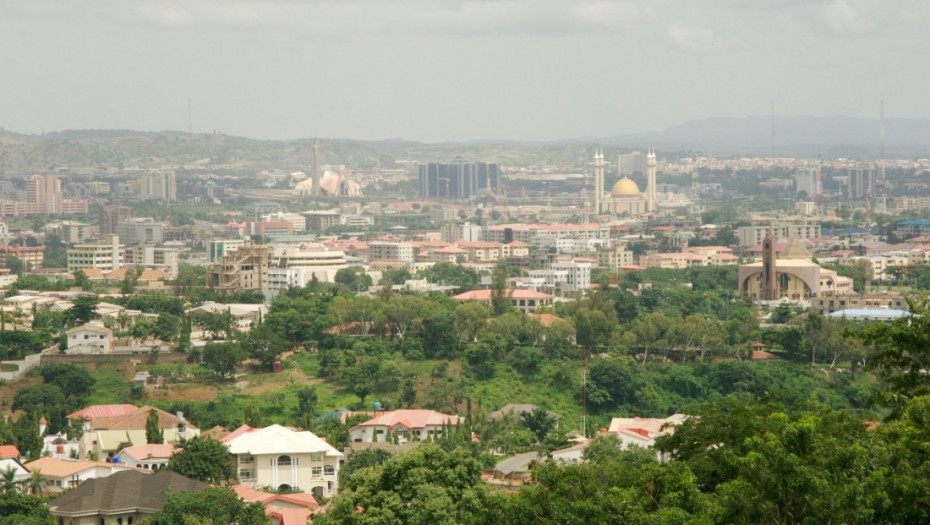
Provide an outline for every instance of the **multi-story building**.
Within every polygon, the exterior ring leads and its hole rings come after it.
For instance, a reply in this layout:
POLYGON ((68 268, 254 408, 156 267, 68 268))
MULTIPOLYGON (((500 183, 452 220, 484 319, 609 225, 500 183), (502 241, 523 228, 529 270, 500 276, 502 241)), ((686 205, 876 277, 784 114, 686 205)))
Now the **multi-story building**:
POLYGON ((373 241, 368 243, 369 249, 369 261, 382 260, 392 260, 401 261, 407 263, 414 261, 414 249, 412 244, 408 242, 373 241))
POLYGON ((269 272, 269 289, 285 288, 289 286, 304 286, 315 276, 317 280, 324 282, 334 282, 335 274, 341 269, 348 267, 344 252, 336 250, 305 250, 291 246, 287 246, 274 252, 272 263, 272 270, 286 270, 269 272))
POLYGON ((98 224, 100 233, 104 235, 117 233, 117 228, 119 224, 129 220, 132 216, 132 210, 130 207, 116 204, 109 204, 101 207, 99 214, 98 224))
POLYGON ((469 242, 479 241, 481 238, 481 227, 467 222, 463 224, 455 223, 444 223, 440 228, 441 241, 450 243, 461 240, 469 242))
POLYGON ((209 275, 210 284, 218 290, 222 292, 240 290, 254 290, 264 293, 269 290, 268 281, 268 271, 271 266, 270 246, 254 244, 249 242, 242 245, 234 252, 224 254, 218 262, 214 264, 209 275))
POLYGON ((68 271, 72 272, 76 270, 90 268, 98 269, 105 273, 113 271, 122 267, 122 255, 123 247, 119 242, 119 237, 111 234, 105 243, 81 244, 76 245, 67 251, 68 271))
POLYGON ((262 220, 265 222, 287 222, 291 223, 291 231, 294 233, 307 231, 306 219, 303 214, 286 212, 277 212, 263 216, 262 220))
POLYGON ((178 272, 180 255, 180 251, 174 248, 158 247, 151 244, 141 244, 127 247, 123 253, 125 266, 136 266, 153 269, 158 269, 163 271, 173 279, 178 278, 178 272))
POLYGON ((133 187, 137 190, 136 197, 140 200, 155 200, 163 202, 174 202, 177 198, 177 186, 175 173, 172 171, 161 171, 157 172, 144 173, 138 176, 133 187))
POLYGON ((208 262, 216 262, 221 259, 222 256, 236 251, 241 246, 247 242, 242 239, 215 239, 208 241, 207 246, 208 262))
POLYGON ((160 243, 164 241, 165 223, 153 221, 154 219, 146 217, 129 218, 128 220, 117 225, 117 234, 121 242, 128 245, 140 243, 160 243))
POLYGON ((639 151, 634 151, 629 154, 618 154, 618 172, 621 177, 629 177, 635 175, 646 175, 646 155, 639 151))
POLYGON ((897 293, 883 293, 851 294, 822 295, 811 299, 810 308, 820 314, 824 315, 838 311, 852 309, 867 309, 910 310, 905 297, 897 293))
POLYGON ((512 224, 491 226, 485 230, 484 235, 486 241, 508 243, 516 240, 532 246, 545 247, 555 246, 558 239, 609 239, 611 230, 608 226, 596 223, 586 224, 512 224))
POLYGON ((465 199, 488 192, 489 181, 492 192, 497 193, 500 182, 500 165, 492 163, 467 163, 460 159, 456 159, 453 163, 448 164, 438 163, 430 163, 419 166, 419 196, 425 198, 431 197, 438 198, 465 199))
POLYGON ((458 218, 458 212, 456 209, 447 207, 436 207, 430 210, 430 221, 436 224, 441 224, 454 221, 458 218))
POLYGON ((338 474, 342 453, 309 431, 298 431, 275 424, 264 428, 253 428, 243 425, 221 440, 229 449, 239 482, 257 487, 271 487, 275 489, 296 489, 310 493, 317 498, 331 498, 339 493, 338 474))
POLYGON ((340 225, 341 221, 341 214, 337 211, 307 211, 302 214, 305 220, 305 229, 308 231, 322 231, 340 225))
POLYGON ((801 168, 794 175, 796 195, 805 194, 807 198, 812 200, 822 194, 822 187, 818 168, 801 168))
POLYGON ((624 266, 629 266, 634 264, 634 259, 632 251, 628 250, 625 244, 620 243, 616 243, 610 246, 600 249, 597 253, 598 265, 603 268, 607 268, 615 272, 624 266))
POLYGON ((771 230, 777 239, 794 238, 810 239, 820 237, 821 235, 821 225, 817 223, 803 221, 799 222, 782 220, 778 221, 774 221, 770 224, 759 224, 739 227, 737 230, 740 246, 747 247, 757 246, 762 243, 763 238, 771 230))
POLYGON ((12 256, 22 261, 28 269, 33 269, 40 268, 44 260, 45 246, 33 247, 29 247, 17 245, 0 244, 0 262, 4 262, 7 256, 12 256))
POLYGON ((72 221, 62 221, 46 225, 45 230, 47 235, 49 234, 58 236, 61 241, 66 244, 73 244, 83 242, 91 235, 91 229, 89 225, 83 223, 72 221))
POLYGON ((27 179, 26 184, 25 201, 6 199, 0 199, 0 216, 20 216, 34 214, 53 214, 64 215, 87 214, 87 200, 74 200, 64 199, 61 189, 61 181, 53 175, 33 175, 27 179))
POLYGON ((590 288, 591 280, 591 264, 587 262, 579 262, 571 260, 565 261, 557 261, 552 264, 551 269, 558 272, 566 272, 566 277, 564 289, 575 292, 585 291, 590 288))

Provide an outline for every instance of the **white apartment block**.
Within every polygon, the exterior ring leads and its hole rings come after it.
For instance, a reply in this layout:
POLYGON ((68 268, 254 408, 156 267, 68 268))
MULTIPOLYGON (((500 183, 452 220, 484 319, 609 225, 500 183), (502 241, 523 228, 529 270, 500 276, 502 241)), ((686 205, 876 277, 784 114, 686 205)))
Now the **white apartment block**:
POLYGON ((123 253, 124 266, 137 266, 148 268, 161 270, 168 274, 172 279, 176 279, 178 275, 179 262, 180 258, 180 250, 172 248, 159 247, 149 244, 141 244, 139 245, 127 247, 123 253))
POLYGON ((119 242, 119 238, 114 235, 109 238, 110 243, 94 244, 80 244, 75 246, 67 251, 68 271, 72 272, 79 269, 88 268, 98 269, 105 273, 122 268, 122 255, 123 247, 119 242))
POLYGON ((772 224, 745 226, 739 227, 737 230, 740 246, 747 247, 757 246, 762 243, 763 238, 771 230, 777 239, 784 239, 797 237, 803 239, 809 239, 816 238, 821 236, 821 225, 818 223, 807 223, 803 222, 799 223, 784 221, 776 221, 772 224))
POLYGON ((463 240, 469 242, 480 241, 482 230, 480 226, 467 222, 463 224, 449 223, 443 224, 440 229, 441 241, 452 243, 456 241, 463 240))
POLYGON ((412 263, 414 260, 414 248, 412 244, 408 242, 373 241, 369 243, 369 261, 384 260, 393 260, 412 263))

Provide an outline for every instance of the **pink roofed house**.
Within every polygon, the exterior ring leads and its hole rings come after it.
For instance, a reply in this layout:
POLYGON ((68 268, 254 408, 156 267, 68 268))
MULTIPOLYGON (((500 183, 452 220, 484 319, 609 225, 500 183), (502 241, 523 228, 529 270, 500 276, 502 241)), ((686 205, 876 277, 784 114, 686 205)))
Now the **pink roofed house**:
POLYGON ((399 442, 404 443, 410 441, 421 441, 440 436, 443 431, 444 425, 457 425, 465 420, 458 416, 445 414, 430 410, 405 409, 388 412, 355 426, 350 429, 350 437, 353 442, 387 442, 389 433, 397 432, 399 442))
MULTIPOLYGON (((554 296, 533 290, 521 289, 510 289, 505 292, 510 299, 513 306, 524 313, 532 313, 544 306, 552 306, 554 296)), ((490 289, 483 289, 481 290, 473 290, 454 296, 453 299, 461 302, 470 301, 490 302, 492 297, 490 289)))

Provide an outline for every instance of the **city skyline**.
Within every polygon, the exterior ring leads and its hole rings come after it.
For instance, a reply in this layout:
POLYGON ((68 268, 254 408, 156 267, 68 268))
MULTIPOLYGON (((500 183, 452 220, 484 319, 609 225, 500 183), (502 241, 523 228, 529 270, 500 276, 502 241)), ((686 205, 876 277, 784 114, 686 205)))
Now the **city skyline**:
POLYGON ((155 6, 104 1, 89 8, 64 2, 10 3, 0 24, 0 63, 10 78, 0 103, 1 127, 27 133, 74 129, 115 129, 216 131, 255 138, 280 139, 320 136, 365 139, 401 138, 428 142, 507 139, 548 140, 657 131, 695 119, 768 115, 774 99, 774 114, 877 118, 879 100, 885 100, 886 118, 930 117, 930 105, 921 94, 926 74, 906 60, 930 48, 920 29, 930 17, 930 7, 917 2, 898 3, 892 9, 874 1, 841 0, 820 2, 770 1, 638 2, 606 1, 555 2, 451 0, 440 2, 400 1, 389 5, 367 0, 313 3, 204 0, 191 3, 169 1, 155 6))

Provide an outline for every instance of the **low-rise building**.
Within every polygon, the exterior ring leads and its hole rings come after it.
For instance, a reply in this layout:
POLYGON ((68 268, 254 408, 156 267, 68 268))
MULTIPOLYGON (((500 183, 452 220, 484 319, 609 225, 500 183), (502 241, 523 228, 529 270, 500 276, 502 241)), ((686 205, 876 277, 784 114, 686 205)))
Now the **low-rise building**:
POLYGON ((457 425, 465 420, 458 416, 445 414, 430 410, 412 410, 407 409, 386 412, 372 419, 350 428, 350 439, 354 442, 385 442, 396 433, 398 443, 405 443, 411 441, 424 441, 442 436, 445 428, 449 425, 457 425))
POLYGON ((67 330, 67 345, 66 353, 71 354, 108 354, 112 353, 113 347, 113 331, 105 327, 92 324, 85 324, 67 330))
POLYGON ((297 489, 309 492, 317 498, 329 498, 338 494, 338 473, 342 453, 309 431, 298 431, 275 424, 264 428, 253 428, 243 425, 222 439, 230 450, 240 483, 257 487, 264 486, 280 489, 297 489))
MULTIPOLYGON (((505 291, 506 295, 510 300, 513 307, 524 313, 532 313, 544 306, 552 306, 554 297, 548 294, 536 291, 523 289, 509 289, 505 291)), ((491 302, 492 298, 492 291, 488 289, 474 290, 453 296, 453 299, 461 302, 470 301, 491 302)))
POLYGON ((113 462, 114 463, 150 470, 154 470, 166 468, 169 462, 171 456, 175 450, 175 446, 168 444, 141 444, 127 447, 123 449, 114 457, 113 462))

